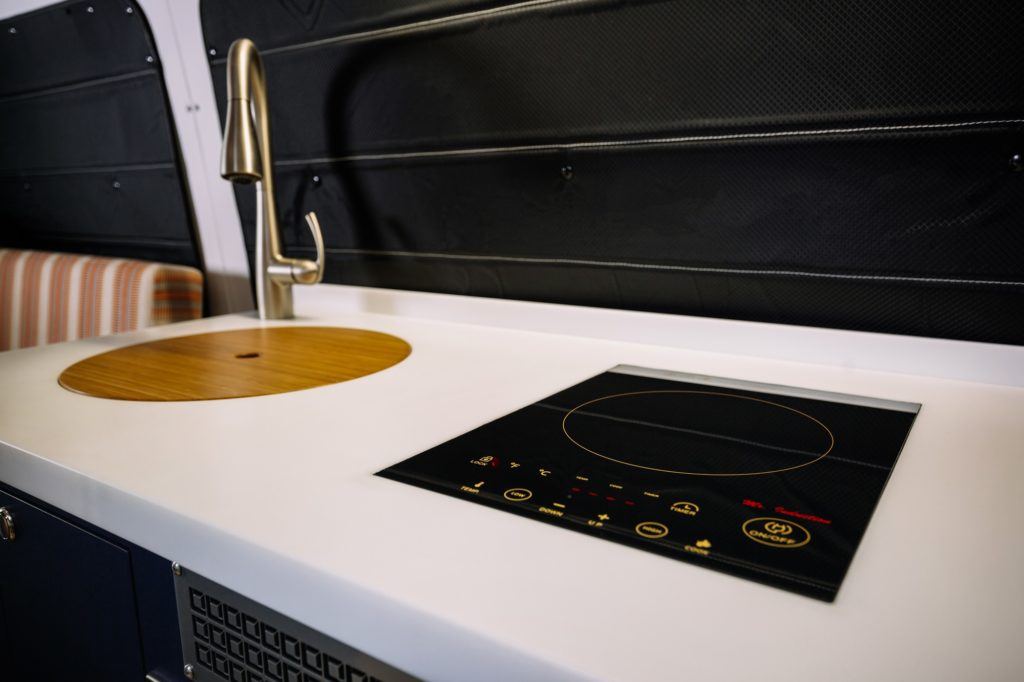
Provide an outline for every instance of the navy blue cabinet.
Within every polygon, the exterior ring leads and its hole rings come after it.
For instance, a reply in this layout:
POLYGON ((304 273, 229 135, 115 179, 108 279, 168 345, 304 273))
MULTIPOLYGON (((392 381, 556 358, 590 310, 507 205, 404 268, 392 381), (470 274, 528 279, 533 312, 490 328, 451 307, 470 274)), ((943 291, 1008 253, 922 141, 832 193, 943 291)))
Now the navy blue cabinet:
POLYGON ((13 517, 14 538, 0 543, 0 680, 66 680, 141 681, 149 674, 160 680, 183 680, 170 562, 29 498, 0 487, 0 503, 13 517))

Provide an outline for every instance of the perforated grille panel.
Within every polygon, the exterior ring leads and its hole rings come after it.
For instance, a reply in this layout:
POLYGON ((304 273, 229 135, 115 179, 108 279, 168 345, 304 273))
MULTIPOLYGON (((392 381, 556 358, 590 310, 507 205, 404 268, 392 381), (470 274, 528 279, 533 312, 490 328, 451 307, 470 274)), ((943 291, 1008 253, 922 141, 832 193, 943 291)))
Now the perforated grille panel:
POLYGON ((184 661, 193 666, 193 679, 198 680, 228 680, 232 682, 391 682, 417 679, 351 647, 331 639, 287 617, 189 571, 185 570, 175 579, 184 661))

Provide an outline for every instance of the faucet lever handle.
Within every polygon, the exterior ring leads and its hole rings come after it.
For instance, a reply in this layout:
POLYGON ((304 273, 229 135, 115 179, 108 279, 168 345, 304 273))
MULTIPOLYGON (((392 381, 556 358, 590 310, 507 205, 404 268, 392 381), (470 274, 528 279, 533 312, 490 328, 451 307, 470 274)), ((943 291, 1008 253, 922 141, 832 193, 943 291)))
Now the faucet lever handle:
POLYGON ((309 284, 315 284, 321 282, 324 276, 325 264, 325 252, 322 231, 315 212, 311 211, 305 215, 306 222, 312 234, 316 248, 316 272, 315 279, 309 284))

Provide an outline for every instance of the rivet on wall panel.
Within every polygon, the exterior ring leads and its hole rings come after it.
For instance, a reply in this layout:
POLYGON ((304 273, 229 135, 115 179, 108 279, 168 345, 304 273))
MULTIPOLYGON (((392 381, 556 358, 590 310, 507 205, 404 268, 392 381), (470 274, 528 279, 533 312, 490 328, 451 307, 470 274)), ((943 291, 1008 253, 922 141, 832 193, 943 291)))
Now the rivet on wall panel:
POLYGON ((112 184, 112 189, 117 190, 121 188, 121 184, 118 180, 114 180, 112 184))
POLYGON ((1016 153, 1011 156, 1009 165, 1011 170, 1015 172, 1019 172, 1024 169, 1024 154, 1016 153))
POLYGON ((17 29, 13 26, 12 26, 8 28, 8 33, 13 35, 17 33, 17 29))
POLYGON ((154 57, 151 55, 147 55, 146 59, 145 59, 147 63, 153 63, 154 61, 154 57))
POLYGON ((211 46, 208 50, 209 55, 212 56, 216 56, 218 52, 216 48, 211 46))
POLYGON ((315 186, 319 186, 321 184, 322 180, 320 176, 318 175, 313 175, 312 177, 312 181, 315 186))
POLYGON ((93 6, 89 6, 86 8, 86 12, 92 14, 96 11, 95 10, 93 6))
POLYGON ((125 8, 125 10, 127 14, 133 14, 134 9, 130 6, 125 8))

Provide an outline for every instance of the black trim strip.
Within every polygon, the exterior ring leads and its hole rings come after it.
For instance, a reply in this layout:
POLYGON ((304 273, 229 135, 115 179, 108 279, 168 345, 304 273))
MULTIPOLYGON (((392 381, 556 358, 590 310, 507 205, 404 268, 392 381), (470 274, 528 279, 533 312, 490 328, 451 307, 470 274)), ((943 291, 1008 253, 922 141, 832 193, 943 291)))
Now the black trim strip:
POLYGON ((138 237, 134 235, 123 235, 101 236, 90 234, 70 234, 33 232, 32 236, 40 240, 54 242, 93 243, 106 244, 131 245, 159 247, 193 247, 191 240, 183 239, 152 237, 138 237))
POLYGON ((41 169, 20 169, 16 171, 8 171, 0 170, 0 178, 40 177, 105 173, 123 173, 146 172, 164 170, 171 170, 176 168, 173 161, 145 164, 135 164, 111 166, 77 167, 41 169))
MULTIPOLYGON (((520 2, 461 13, 443 15, 437 17, 334 36, 315 40, 274 47, 261 50, 261 55, 265 57, 284 53, 332 46, 340 44, 369 41, 460 26, 507 16, 512 16, 552 7, 571 6, 590 4, 609 4, 609 0, 527 0, 520 2)), ((227 55, 210 60, 211 65, 220 65, 226 63, 227 55)))
MULTIPOLYGON (((668 271, 708 274, 817 278, 821 279, 939 285, 968 285, 993 287, 1024 288, 1024 281, 992 280, 961 278, 841 273, 826 273, 787 269, 711 267, 567 258, 486 255, 480 254, 452 254, 428 252, 335 248, 326 248, 326 254, 348 256, 368 256, 390 258, 426 259, 459 261, 603 267, 639 270, 668 271)), ((313 252, 309 247, 291 246, 290 249, 313 252)))
POLYGON ((309 165, 330 165, 360 162, 482 156, 494 156, 537 153, 554 153, 585 150, 607 150, 623 148, 652 148, 706 145, 722 143, 772 141, 782 139, 802 139, 832 137, 891 137, 903 135, 937 132, 947 133, 968 132, 1024 125, 1024 119, 997 119, 956 122, 901 124, 815 129, 677 136, 650 138, 568 142, 531 145, 514 145, 472 148, 355 154, 338 157, 321 157, 275 160, 274 167, 287 167, 309 165))
POLYGON ((0 96, 0 104, 9 102, 48 96, 78 90, 151 76, 159 76, 160 72, 151 68, 113 76, 108 76, 57 86, 53 86, 45 88, 0 96))

